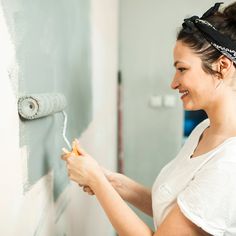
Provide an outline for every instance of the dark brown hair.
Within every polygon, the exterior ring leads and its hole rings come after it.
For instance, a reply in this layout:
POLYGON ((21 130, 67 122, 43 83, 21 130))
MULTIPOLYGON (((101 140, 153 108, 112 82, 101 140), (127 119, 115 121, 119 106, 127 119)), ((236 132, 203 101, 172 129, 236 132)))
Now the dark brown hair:
MULTIPOLYGON (((202 67, 205 72, 210 74, 217 75, 222 77, 221 73, 217 72, 212 69, 212 63, 216 62, 222 54, 216 49, 205 39, 200 31, 195 27, 192 32, 188 32, 183 28, 178 32, 177 36, 177 40, 180 40, 194 50, 195 53, 199 55, 202 61, 202 67)), ((205 19, 210 23, 222 34, 229 38, 236 43, 236 1, 223 10, 222 12, 217 12, 213 15, 205 19)), ((234 66, 236 67, 235 63, 234 66)))

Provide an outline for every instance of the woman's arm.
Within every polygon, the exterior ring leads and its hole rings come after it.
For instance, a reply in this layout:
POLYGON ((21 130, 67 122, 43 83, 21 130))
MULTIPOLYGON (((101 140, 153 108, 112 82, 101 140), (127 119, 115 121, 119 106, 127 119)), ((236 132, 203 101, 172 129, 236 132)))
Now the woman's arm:
POLYGON ((150 216, 153 216, 152 209, 152 205, 151 190, 138 183, 123 174, 111 172, 110 173, 106 175, 106 176, 108 180, 119 194, 122 198, 124 200, 128 202, 137 208, 145 213, 150 216))
POLYGON ((176 204, 164 220, 164 221, 155 233, 134 213, 117 192, 105 176, 97 162, 94 159, 81 149, 79 149, 81 154, 80 156, 71 156, 66 159, 69 178, 81 185, 86 185, 90 187, 95 194, 98 200, 103 208, 109 219, 119 235, 120 236, 189 236, 208 235, 184 216, 176 204))
MULTIPOLYGON (((102 167, 101 169, 108 180, 119 194, 122 198, 124 200, 128 202, 143 212, 152 217, 153 216, 152 209, 152 205, 151 190, 136 182, 130 178, 122 174, 110 171, 105 168, 102 167)), ((83 188, 84 192, 86 192, 90 195, 94 195, 94 193, 89 186, 85 186, 78 184, 83 188)), ((62 159, 67 159, 65 158, 62 155, 62 159)), ((65 154, 66 155, 69 153, 65 154)))
POLYGON ((88 186, 95 195, 98 200, 103 208, 109 219, 119 235, 120 236, 152 236, 153 234, 152 230, 137 216, 125 202, 109 181, 96 161, 78 146, 78 148, 80 155, 75 157, 74 152, 69 155, 61 157, 66 161, 67 165, 68 173, 69 178, 77 183, 82 186, 88 186))
POLYGON ((119 236, 174 236, 172 235, 179 236, 211 236, 193 223, 184 216, 177 204, 173 208, 155 233, 134 213, 120 197, 113 188, 106 178, 98 177, 96 182, 91 186, 97 198, 104 210, 115 229, 116 229, 119 236))
POLYGON ((108 217, 110 221, 116 230, 119 236, 152 236, 153 234, 152 230, 135 214, 123 200, 113 187, 105 177, 106 176, 97 176, 95 181, 93 181, 90 185, 96 196, 96 197, 100 203, 108 217))

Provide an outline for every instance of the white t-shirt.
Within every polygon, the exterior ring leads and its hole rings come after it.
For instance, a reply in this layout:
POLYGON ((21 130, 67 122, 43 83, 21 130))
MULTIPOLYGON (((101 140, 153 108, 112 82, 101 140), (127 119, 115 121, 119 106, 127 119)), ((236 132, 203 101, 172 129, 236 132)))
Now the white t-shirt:
POLYGON ((236 236, 236 137, 229 138, 212 150, 198 157, 190 158, 198 144, 199 139, 204 130, 209 126, 209 119, 206 119, 197 126, 186 141, 176 158, 164 167, 157 178, 152 189, 152 201, 154 224, 156 228, 161 224, 176 202, 185 216, 194 223, 210 234, 217 236, 236 236))

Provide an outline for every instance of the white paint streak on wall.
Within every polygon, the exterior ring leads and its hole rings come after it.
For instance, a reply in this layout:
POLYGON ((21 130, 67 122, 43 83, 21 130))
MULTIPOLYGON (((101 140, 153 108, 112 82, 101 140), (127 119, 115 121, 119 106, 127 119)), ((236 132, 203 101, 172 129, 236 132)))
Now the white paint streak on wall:
POLYGON ((40 179, 31 189, 31 190, 26 193, 20 197, 21 201, 19 205, 18 220, 15 225, 15 230, 14 235, 41 235, 40 232, 46 223, 47 215, 50 214, 49 208, 53 203, 53 198, 52 194, 53 186, 53 176, 51 172, 49 174, 40 179))
POLYGON ((10 235, 12 227, 9 228, 13 221, 16 221, 16 209, 19 199, 15 197, 18 196, 21 191, 21 183, 20 172, 19 165, 20 167, 19 152, 19 129, 16 100, 9 77, 9 73, 11 69, 16 67, 15 60, 15 52, 5 21, 1 6, 0 7, 0 56, 0 86, 1 90, 0 107, 0 147, 1 151, 0 160, 1 161, 0 170, 1 175, 0 182, 1 193, 0 196, 0 222, 1 220, 0 229, 1 235, 10 235))
MULTIPOLYGON (((116 80, 118 71, 118 0, 105 0, 99 1, 95 0, 91 0, 92 11, 91 16, 92 30, 91 35, 92 33, 92 52, 93 54, 92 59, 93 71, 92 69, 93 89, 93 95, 95 99, 93 101, 94 111, 95 116, 103 107, 103 103, 107 100, 107 97, 116 97, 114 93, 116 90, 116 80)), ((114 112, 116 108, 113 104, 113 100, 112 98, 111 103, 114 112)))

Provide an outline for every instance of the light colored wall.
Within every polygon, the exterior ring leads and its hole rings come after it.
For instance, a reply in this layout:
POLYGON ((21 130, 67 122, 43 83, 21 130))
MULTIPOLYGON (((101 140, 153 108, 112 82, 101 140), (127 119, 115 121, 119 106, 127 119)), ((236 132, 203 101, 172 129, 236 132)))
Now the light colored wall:
MULTIPOLYGON (((17 110, 17 103, 18 66, 16 62, 15 47, 10 36, 2 9, 0 6, 0 52, 0 82, 1 92, 0 107, 1 111, 0 120, 0 143, 1 153, 0 158, 1 162, 0 169, 0 186, 1 190, 0 197, 0 234, 10 236, 16 235, 69 236, 77 235, 86 236, 90 236, 94 235, 107 236, 113 235, 113 229, 94 197, 90 197, 83 193, 75 183, 71 183, 54 203, 53 192, 53 183, 54 173, 52 171, 39 180, 29 191, 25 192, 23 190, 24 179, 27 168, 27 152, 25 148, 19 149, 19 124, 17 110)), ((92 55, 92 75, 93 97, 93 120, 80 138, 82 145, 102 164, 108 168, 116 170, 116 85, 117 63, 117 30, 118 0, 103 0, 101 1, 91 0, 91 19, 92 35, 91 39, 92 55)))

